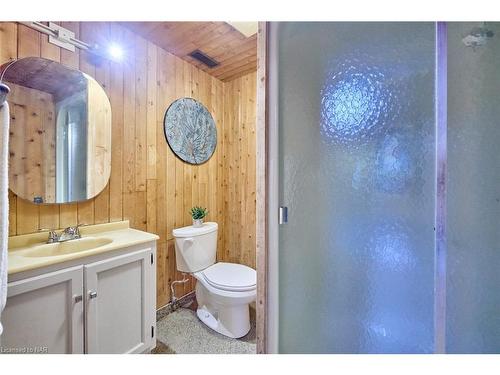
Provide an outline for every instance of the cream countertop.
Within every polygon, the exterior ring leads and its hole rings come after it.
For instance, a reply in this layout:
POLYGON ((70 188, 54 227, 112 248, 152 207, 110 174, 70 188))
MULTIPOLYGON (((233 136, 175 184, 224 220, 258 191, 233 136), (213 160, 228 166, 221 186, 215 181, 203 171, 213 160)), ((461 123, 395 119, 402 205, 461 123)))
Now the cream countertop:
MULTIPOLYGON (((59 255, 41 256, 26 256, 26 254, 34 252, 36 247, 46 243, 48 236, 48 232, 43 232, 9 237, 8 244, 8 275, 30 270, 89 256, 95 255, 139 244, 158 240, 159 236, 153 234, 130 228, 128 221, 118 222, 79 227, 82 239, 88 238, 103 239, 111 240, 110 243, 98 247, 83 251, 59 255)), ((69 245, 73 240, 65 242, 69 245)))

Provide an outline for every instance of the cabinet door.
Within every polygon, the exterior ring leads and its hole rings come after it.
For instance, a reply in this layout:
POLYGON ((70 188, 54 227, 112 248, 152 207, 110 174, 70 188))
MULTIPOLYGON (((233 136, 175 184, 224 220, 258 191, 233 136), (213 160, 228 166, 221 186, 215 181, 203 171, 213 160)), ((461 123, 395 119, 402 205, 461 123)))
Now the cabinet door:
POLYGON ((86 312, 86 353, 140 353, 152 347, 154 338, 155 322, 154 314, 155 308, 155 266, 152 261, 154 256, 154 246, 146 249, 90 264, 85 266, 86 312))
POLYGON ((83 266, 78 266, 14 282, 8 283, 8 294, 6 307, 2 315, 2 322, 4 329, 1 339, 3 351, 27 353, 37 352, 60 353, 83 353, 84 340, 82 295, 83 291, 83 266))

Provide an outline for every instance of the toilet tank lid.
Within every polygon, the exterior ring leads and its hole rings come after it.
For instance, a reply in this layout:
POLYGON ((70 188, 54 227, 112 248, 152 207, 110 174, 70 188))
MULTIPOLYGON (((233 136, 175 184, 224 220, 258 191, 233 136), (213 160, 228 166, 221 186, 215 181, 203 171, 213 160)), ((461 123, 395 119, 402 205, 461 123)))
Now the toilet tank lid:
POLYGON ((192 237, 209 233, 216 231, 218 228, 218 224, 214 222, 207 222, 202 224, 202 227, 198 228, 191 226, 182 227, 182 228, 173 229, 172 233, 174 237, 179 238, 192 237))

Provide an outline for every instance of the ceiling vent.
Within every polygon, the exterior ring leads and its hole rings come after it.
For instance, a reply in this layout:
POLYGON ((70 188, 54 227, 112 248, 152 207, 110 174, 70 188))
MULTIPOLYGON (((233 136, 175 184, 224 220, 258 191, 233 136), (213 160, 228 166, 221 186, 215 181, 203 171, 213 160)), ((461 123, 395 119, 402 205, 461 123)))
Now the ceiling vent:
POLYGON ((201 62, 211 68, 213 68, 219 65, 219 62, 211 58, 199 50, 195 50, 190 53, 189 52, 189 56, 201 62))

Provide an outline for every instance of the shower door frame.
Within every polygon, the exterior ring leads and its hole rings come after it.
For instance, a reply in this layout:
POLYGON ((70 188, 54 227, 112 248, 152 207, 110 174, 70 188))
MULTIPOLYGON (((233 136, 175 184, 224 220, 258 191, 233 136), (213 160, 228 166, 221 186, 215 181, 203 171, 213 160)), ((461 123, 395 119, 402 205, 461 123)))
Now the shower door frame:
POLYGON ((256 95, 256 197, 256 235, 255 239, 256 257, 257 285, 256 312, 256 354, 264 354, 268 352, 267 348, 268 310, 268 228, 268 201, 267 197, 268 189, 268 170, 267 163, 269 154, 268 147, 268 78, 268 51, 269 47, 268 38, 268 32, 269 22, 262 21, 258 23, 257 44, 257 72, 256 95))
MULTIPOLYGON (((258 334, 257 352, 279 353, 279 223, 278 212, 280 204, 279 197, 279 167, 278 68, 279 63, 278 38, 279 22, 261 22, 259 29, 264 30, 264 37, 260 39, 260 49, 258 44, 258 50, 262 52, 259 65, 264 72, 258 75, 258 82, 264 82, 263 88, 257 91, 265 90, 263 101, 257 101, 258 112, 265 114, 258 121, 264 129, 262 135, 257 134, 257 142, 265 142, 260 146, 264 151, 265 172, 261 174, 263 181, 257 182, 266 186, 265 192, 257 196, 257 215, 262 214, 261 227, 257 226, 257 272, 267 276, 258 280, 260 292, 258 298, 263 304, 262 310, 265 316, 265 322, 259 322, 261 329, 257 328, 258 334), (261 250, 259 256, 259 237, 261 250)), ((447 145, 447 23, 438 21, 435 24, 435 144, 436 149, 435 166, 435 248, 434 273, 434 354, 446 353, 446 253, 447 249, 446 228, 446 209, 447 145)), ((259 160, 257 160, 257 170, 259 170, 259 160)))

